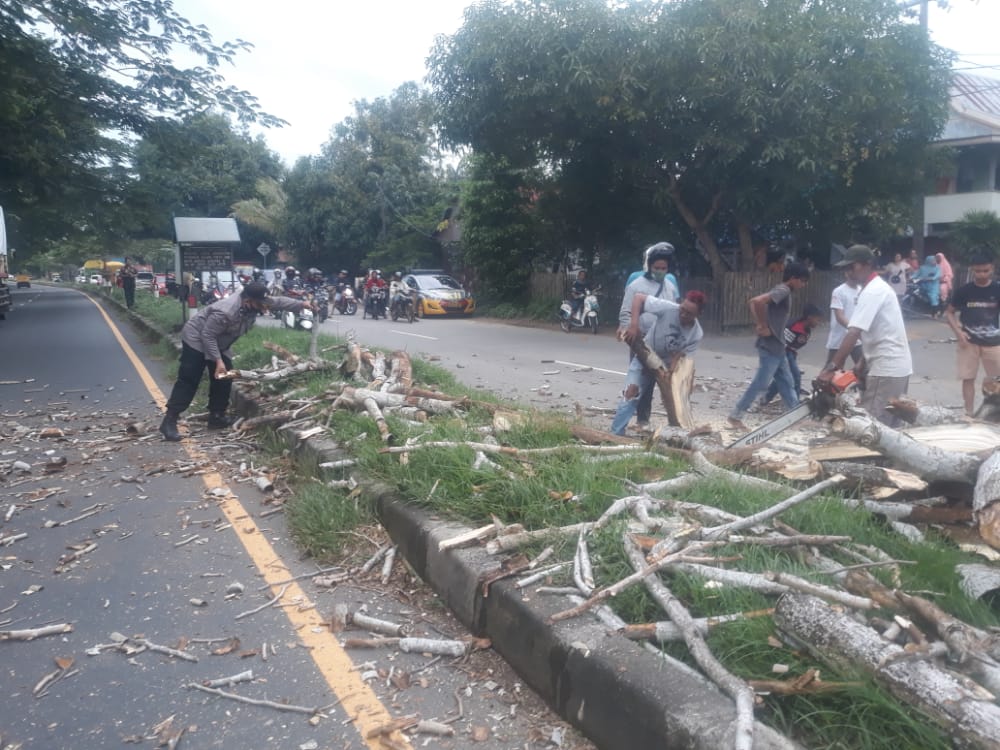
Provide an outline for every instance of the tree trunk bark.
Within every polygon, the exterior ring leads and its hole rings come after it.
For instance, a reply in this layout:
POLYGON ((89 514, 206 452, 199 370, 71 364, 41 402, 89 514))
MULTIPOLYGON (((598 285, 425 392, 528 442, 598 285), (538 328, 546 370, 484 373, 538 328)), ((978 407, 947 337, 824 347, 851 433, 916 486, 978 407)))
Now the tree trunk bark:
POLYGON ((995 452, 985 460, 979 468, 973 495, 973 508, 978 525, 980 535, 991 547, 1000 548, 1000 501, 1000 466, 1000 452, 995 452))
POLYGON ((646 343, 643 339, 639 338, 632 345, 632 350, 645 367, 651 371, 659 388, 662 400, 668 415, 669 425, 691 430, 694 426, 690 406, 690 392, 694 374, 694 362, 682 354, 669 365, 662 360, 646 343))
POLYGON ((921 443, 906 434, 893 429, 868 416, 838 417, 833 424, 833 431, 854 440, 863 446, 877 450, 907 469, 928 478, 943 481, 955 481, 974 485, 981 459, 973 455, 943 450, 935 446, 921 443))
POLYGON ((737 226, 740 249, 740 270, 745 271, 749 271, 754 270, 754 250, 752 240, 752 231, 750 225, 744 221, 740 221, 737 226))
POLYGON ((964 412, 939 406, 920 404, 912 399, 904 398, 890 399, 890 408, 893 413, 908 423, 917 426, 928 426, 952 423, 958 423, 967 421, 964 412))
POLYGON ((988 694, 967 687, 956 676, 925 659, 911 657, 899 646, 886 642, 871 628, 832 608, 818 598, 790 593, 779 600, 774 617, 777 628, 797 646, 846 672, 862 669, 898 698, 914 706, 944 727, 961 745, 986 750, 1000 750, 1000 707, 984 697, 988 694))

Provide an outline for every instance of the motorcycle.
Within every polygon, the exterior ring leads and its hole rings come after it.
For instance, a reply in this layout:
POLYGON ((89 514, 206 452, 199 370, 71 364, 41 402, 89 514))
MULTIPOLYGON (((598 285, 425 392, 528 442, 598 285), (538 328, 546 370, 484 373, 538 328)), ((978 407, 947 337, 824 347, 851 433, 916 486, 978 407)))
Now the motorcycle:
POLYGON ((586 290, 580 310, 574 315, 571 300, 563 300, 557 314, 562 330, 568 333, 574 328, 590 328, 593 334, 598 334, 599 322, 598 316, 599 306, 597 297, 600 287, 586 290))
POLYGON ((386 301, 387 291, 385 287, 374 286, 366 290, 363 317, 370 316, 376 320, 380 317, 387 318, 386 309, 386 301))
POLYGON ((932 305, 926 293, 917 281, 909 281, 907 285, 907 291, 900 300, 900 307, 904 316, 913 318, 916 317, 936 317, 940 312, 940 306, 936 306, 932 305))
POLYGON ((327 319, 329 312, 329 293, 325 286, 321 286, 310 290, 305 297, 316 306, 317 310, 315 314, 316 319, 320 325, 327 319))
POLYGON ((334 304, 335 309, 342 315, 354 315, 357 310, 357 302, 354 289, 349 285, 343 284, 338 286, 338 296, 334 304))
MULTIPOLYGON (((287 310, 280 314, 282 322, 284 328, 311 331, 315 324, 315 314, 310 308, 304 308, 297 312, 287 310)), ((306 299, 309 295, 303 295, 306 299)))
POLYGON ((397 321, 401 317, 406 318, 411 325, 416 317, 416 310, 417 306, 414 299, 414 291, 408 292, 401 292, 398 297, 393 299, 390 305, 390 314, 393 321, 397 321))

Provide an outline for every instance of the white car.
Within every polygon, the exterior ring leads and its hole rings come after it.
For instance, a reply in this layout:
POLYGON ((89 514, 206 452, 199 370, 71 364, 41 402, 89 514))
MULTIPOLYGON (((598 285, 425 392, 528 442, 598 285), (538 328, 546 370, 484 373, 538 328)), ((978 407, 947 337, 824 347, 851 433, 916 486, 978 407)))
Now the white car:
POLYGON ((155 275, 151 272, 145 271, 141 271, 136 274, 136 289, 152 289, 155 279, 155 275))
POLYGON ((93 284, 102 285, 102 276, 99 274, 92 274, 89 278, 89 282, 93 284))
POLYGON ((76 277, 75 282, 78 284, 83 284, 87 283, 87 277, 84 275, 80 275, 76 277))

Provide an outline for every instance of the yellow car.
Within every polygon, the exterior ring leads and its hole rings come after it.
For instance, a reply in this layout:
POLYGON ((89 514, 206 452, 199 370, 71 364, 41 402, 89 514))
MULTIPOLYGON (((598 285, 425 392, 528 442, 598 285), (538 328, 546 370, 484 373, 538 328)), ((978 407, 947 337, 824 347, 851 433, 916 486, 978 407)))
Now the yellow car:
POLYGON ((30 288, 31 284, 30 283, 31 278, 29 274, 24 273, 20 273, 15 275, 16 287, 19 288, 30 288))
POLYGON ((413 273, 404 277, 404 283, 419 294, 419 313, 424 316, 439 315, 471 315, 475 310, 475 301, 454 278, 446 274, 434 272, 435 273, 413 273))

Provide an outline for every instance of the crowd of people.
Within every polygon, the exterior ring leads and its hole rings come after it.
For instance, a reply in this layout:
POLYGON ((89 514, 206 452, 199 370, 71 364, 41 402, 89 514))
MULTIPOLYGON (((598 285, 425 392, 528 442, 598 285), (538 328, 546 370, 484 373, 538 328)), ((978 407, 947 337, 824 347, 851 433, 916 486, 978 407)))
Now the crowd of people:
MULTIPOLYGON (((851 364, 861 389, 861 405, 878 421, 894 427, 898 421, 890 408, 891 402, 907 393, 913 366, 901 302, 918 285, 933 317, 944 317, 957 339, 956 367, 966 413, 974 414, 977 377, 981 368, 989 378, 1000 377, 1000 283, 995 278, 994 258, 982 253, 970 259, 971 282, 956 286, 953 268, 943 253, 932 253, 921 261, 914 250, 906 259, 899 252, 888 262, 880 265, 878 255, 867 245, 852 245, 835 267, 844 273, 844 282, 831 291, 826 363, 817 378, 828 381, 851 364)), ((778 395, 786 409, 793 409, 808 392, 803 390, 798 355, 826 314, 816 304, 806 304, 798 317, 789 323, 792 293, 808 284, 811 267, 795 261, 781 264, 782 282, 748 301, 756 333, 757 371, 727 417, 733 430, 748 431, 743 418, 752 408, 764 408, 778 395)), ((668 273, 674 248, 668 243, 658 243, 645 250, 643 270, 630 276, 619 313, 618 337, 631 345, 639 337, 668 364, 681 356, 694 356, 703 337, 698 318, 707 300, 701 292, 690 292, 682 297, 675 277, 668 273)), ((639 431, 648 427, 654 384, 653 376, 632 355, 611 431, 623 435, 634 414, 639 431)))

